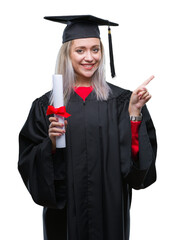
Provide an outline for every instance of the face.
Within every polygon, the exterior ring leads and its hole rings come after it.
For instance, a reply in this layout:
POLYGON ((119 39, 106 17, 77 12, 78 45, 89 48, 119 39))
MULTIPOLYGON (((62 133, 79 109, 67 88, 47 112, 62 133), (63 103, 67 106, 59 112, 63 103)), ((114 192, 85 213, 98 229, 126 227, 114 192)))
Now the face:
POLYGON ((77 80, 90 79, 92 79, 91 78, 97 69, 99 65, 101 58, 101 51, 100 40, 97 38, 86 38, 84 39, 79 39, 73 40, 71 45, 70 52, 70 56, 74 70, 75 71, 77 76, 77 80))

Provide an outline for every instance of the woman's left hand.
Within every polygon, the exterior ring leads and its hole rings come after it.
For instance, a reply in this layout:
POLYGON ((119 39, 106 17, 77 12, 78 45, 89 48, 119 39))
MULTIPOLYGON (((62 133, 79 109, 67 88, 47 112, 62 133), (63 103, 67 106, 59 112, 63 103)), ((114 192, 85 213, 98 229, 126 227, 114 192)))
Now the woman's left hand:
POLYGON ((142 85, 141 85, 132 93, 129 104, 129 114, 133 116, 139 116, 141 112, 142 107, 150 100, 151 96, 147 89, 146 90, 146 85, 155 77, 153 76, 152 76, 145 81, 144 81, 142 85))

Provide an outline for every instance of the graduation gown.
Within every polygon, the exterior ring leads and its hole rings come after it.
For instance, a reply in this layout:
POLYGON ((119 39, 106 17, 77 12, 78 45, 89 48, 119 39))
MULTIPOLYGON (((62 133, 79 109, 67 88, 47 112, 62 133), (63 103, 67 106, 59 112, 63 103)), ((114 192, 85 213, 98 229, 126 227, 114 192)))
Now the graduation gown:
POLYGON ((129 212, 131 201, 132 188, 137 189, 143 189, 155 182, 156 178, 155 162, 157 145, 156 140, 155 129, 149 113, 145 105, 142 109, 143 119, 139 129, 139 154, 137 162, 132 159, 131 148, 131 126, 128 109, 131 92, 110 84, 109 85, 112 91, 107 101, 97 101, 94 91, 91 92, 84 102, 80 96, 74 92, 71 96, 67 106, 67 112, 72 115, 67 119, 68 123, 66 134, 66 140, 67 144, 65 149, 57 149, 55 154, 52 154, 52 144, 48 134, 49 121, 46 112, 49 102, 50 93, 47 93, 33 102, 28 118, 19 135, 19 157, 18 168, 25 184, 33 199, 38 204, 44 206, 43 216, 44 232, 44 240, 68 240, 108 240, 129 240, 129 212))

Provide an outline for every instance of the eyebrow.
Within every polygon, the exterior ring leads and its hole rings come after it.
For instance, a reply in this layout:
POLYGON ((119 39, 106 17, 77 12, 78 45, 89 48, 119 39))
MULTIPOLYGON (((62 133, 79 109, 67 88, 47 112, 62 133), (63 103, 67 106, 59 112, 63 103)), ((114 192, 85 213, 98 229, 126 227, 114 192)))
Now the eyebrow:
MULTIPOLYGON (((86 48, 86 46, 79 46, 75 47, 75 49, 80 48, 86 48)), ((90 48, 95 48, 96 47, 100 48, 100 45, 95 45, 90 48)))

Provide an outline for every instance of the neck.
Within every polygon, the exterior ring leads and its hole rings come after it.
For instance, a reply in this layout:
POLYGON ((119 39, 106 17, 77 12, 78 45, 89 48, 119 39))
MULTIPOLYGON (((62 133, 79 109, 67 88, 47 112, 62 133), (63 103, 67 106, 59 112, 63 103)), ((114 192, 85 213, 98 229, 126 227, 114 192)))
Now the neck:
POLYGON ((76 78, 75 87, 90 87, 91 85, 91 78, 78 78, 77 80, 76 78))

